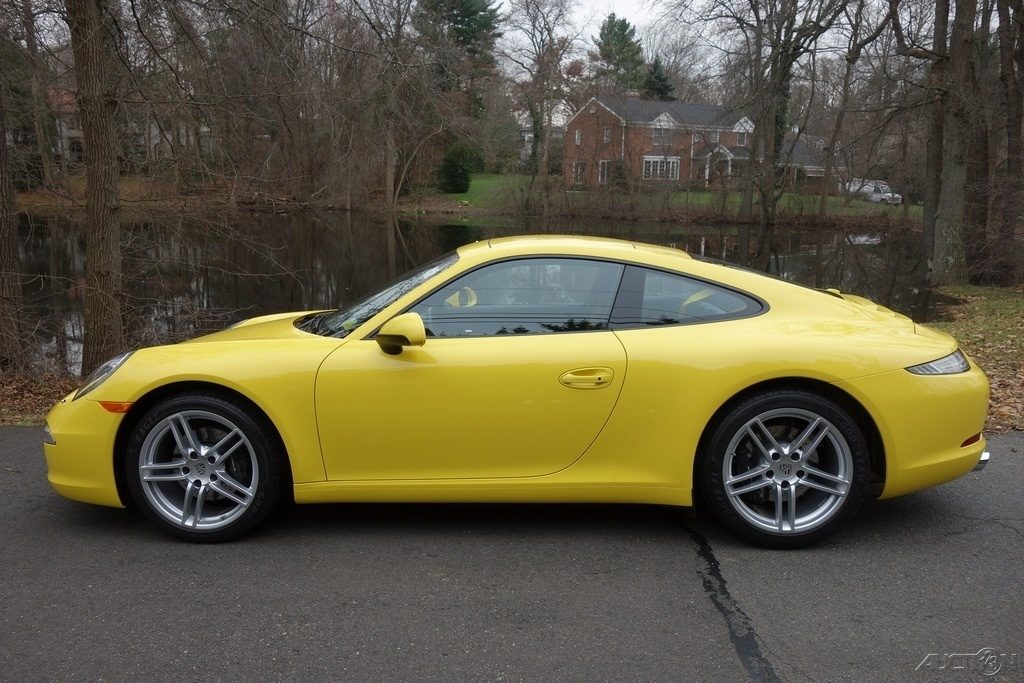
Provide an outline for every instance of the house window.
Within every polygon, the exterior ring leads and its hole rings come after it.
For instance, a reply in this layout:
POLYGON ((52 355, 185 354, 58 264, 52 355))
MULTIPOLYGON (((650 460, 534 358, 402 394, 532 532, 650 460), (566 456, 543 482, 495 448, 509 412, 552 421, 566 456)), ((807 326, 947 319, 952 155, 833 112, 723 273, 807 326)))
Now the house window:
POLYGON ((581 184, 585 181, 586 171, 586 163, 582 161, 575 161, 573 168, 573 182, 576 184, 581 184))
POLYGON ((607 160, 600 160, 598 163, 598 183, 602 185, 608 185, 609 161, 607 160))
POLYGON ((606 144, 611 142, 612 132, 611 128, 606 127, 603 131, 603 142, 606 144))
POLYGON ((695 144, 699 144, 703 142, 704 138, 702 134, 700 133, 693 133, 693 143, 695 144))
POLYGON ((720 135, 718 131, 710 132, 708 138, 710 143, 718 143, 720 139, 720 135))
POLYGON ((670 142, 670 138, 671 130, 666 128, 653 128, 653 145, 668 145, 670 142))
POLYGON ((739 132, 737 135, 737 145, 742 146, 746 146, 747 142, 747 132, 739 132))
POLYGON ((643 179, 652 179, 679 180, 680 157, 652 156, 645 156, 643 160, 643 179))
POLYGON ((580 145, 581 143, 581 130, 577 129, 574 134, 574 141, 576 145, 580 145))

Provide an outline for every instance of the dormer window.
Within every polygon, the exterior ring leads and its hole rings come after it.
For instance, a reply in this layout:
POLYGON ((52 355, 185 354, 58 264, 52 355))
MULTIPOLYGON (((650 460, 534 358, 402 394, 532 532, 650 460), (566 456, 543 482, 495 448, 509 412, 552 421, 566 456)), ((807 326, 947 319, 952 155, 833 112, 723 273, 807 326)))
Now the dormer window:
POLYGON ((708 140, 712 143, 718 143, 720 139, 720 133, 717 131, 709 133, 708 140))

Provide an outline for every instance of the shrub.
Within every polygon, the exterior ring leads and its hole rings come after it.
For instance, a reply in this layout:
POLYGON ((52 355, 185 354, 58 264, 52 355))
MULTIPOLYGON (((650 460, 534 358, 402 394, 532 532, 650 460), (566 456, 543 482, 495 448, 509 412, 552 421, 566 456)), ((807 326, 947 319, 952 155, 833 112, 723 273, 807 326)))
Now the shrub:
POLYGON ((456 142, 446 150, 438 171, 438 185, 441 192, 448 193, 466 193, 470 186, 470 173, 482 171, 483 161, 479 151, 464 143, 456 142))

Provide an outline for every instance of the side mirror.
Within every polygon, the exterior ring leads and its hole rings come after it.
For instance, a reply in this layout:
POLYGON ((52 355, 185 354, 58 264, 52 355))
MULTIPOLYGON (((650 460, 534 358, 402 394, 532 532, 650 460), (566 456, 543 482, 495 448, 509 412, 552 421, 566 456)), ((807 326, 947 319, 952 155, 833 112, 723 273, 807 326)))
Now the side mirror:
POLYGON ((396 355, 402 352, 403 347, 412 346, 423 346, 426 341, 426 333, 424 324, 420 315, 414 312, 409 312, 395 317, 386 322, 380 329, 375 338, 382 350, 389 355, 396 355))

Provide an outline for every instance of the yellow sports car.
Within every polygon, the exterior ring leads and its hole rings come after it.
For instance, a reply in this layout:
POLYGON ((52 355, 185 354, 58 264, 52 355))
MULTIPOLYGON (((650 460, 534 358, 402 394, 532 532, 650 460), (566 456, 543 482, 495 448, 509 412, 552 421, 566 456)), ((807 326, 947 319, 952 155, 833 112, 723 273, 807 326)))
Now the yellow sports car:
POLYGON ((107 506, 134 505, 160 527, 183 540, 223 541, 253 529, 287 496, 299 503, 358 501, 630 502, 691 506, 699 500, 725 525, 753 542, 774 547, 805 546, 835 531, 867 497, 892 497, 937 485, 984 466, 988 380, 952 339, 860 297, 806 288, 742 269, 702 261, 670 248, 596 238, 546 236, 497 239, 466 245, 343 310, 268 315, 184 343, 140 349, 108 361, 49 412, 45 448, 51 485, 64 497, 107 506))

